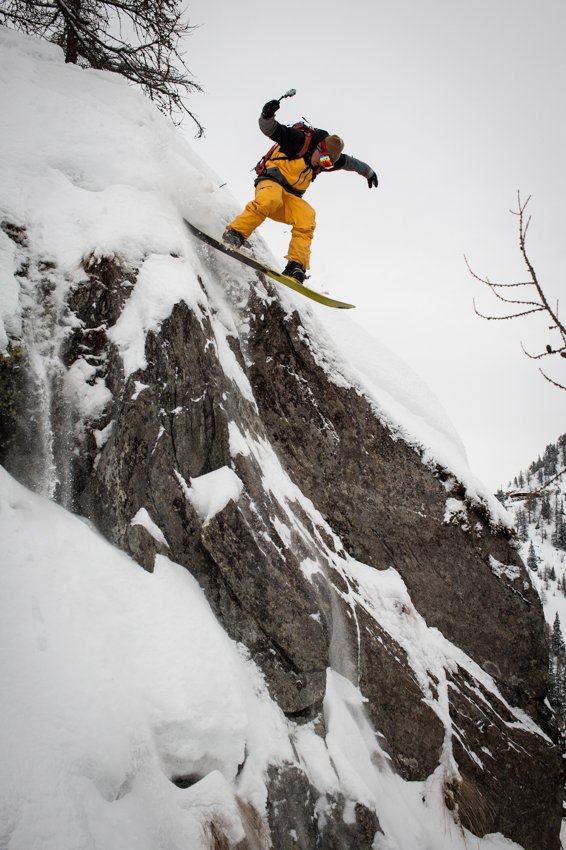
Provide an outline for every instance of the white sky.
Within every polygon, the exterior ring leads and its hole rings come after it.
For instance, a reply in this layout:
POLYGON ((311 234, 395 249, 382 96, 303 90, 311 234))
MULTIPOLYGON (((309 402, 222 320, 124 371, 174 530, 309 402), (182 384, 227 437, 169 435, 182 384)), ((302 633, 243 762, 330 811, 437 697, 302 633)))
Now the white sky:
MULTIPOLYGON (((297 97, 284 101, 277 117, 285 124, 302 118, 345 138, 345 151, 369 163, 379 175, 380 188, 369 191, 365 179, 351 172, 320 177, 306 198, 317 209, 317 226, 311 264, 312 283, 358 305, 355 318, 409 364, 438 396, 464 441, 473 471, 494 489, 508 481, 566 430, 566 394, 550 385, 537 373, 540 363, 526 359, 519 342, 537 354, 558 338, 547 331, 548 322, 537 316, 509 322, 487 322, 474 315, 472 298, 484 312, 497 312, 495 298, 469 275, 463 259, 464 252, 475 270, 501 283, 526 279, 518 249, 516 220, 508 211, 516 205, 517 190, 531 198, 530 256, 548 296, 555 301, 564 289, 566 202, 566 123, 564 119, 566 5, 563 0, 428 0, 366 0, 270 3, 251 0, 236 3, 189 0, 190 23, 198 25, 187 45, 188 66, 206 91, 189 102, 206 128, 206 138, 190 142, 219 174, 242 205, 253 197, 253 166, 270 144, 256 126, 262 104, 296 87, 297 97)), ((286 226, 266 221, 261 232, 282 262, 289 236, 286 226)), ((542 364, 555 379, 566 382, 566 362, 547 358, 542 364)))

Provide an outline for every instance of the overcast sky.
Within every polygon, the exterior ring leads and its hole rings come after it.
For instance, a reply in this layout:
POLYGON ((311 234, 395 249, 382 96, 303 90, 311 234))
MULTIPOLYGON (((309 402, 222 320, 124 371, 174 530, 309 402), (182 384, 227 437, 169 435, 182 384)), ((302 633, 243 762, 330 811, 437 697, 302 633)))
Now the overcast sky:
MULTIPOLYGON (((318 213, 311 265, 311 278, 335 296, 358 304, 355 317, 418 373, 438 397, 462 437, 473 471, 494 489, 507 482, 566 430, 566 394, 547 383, 538 372, 539 364, 523 355, 520 342, 536 354, 559 339, 547 330, 548 322, 536 316, 508 322, 487 322, 474 315, 472 298, 484 312, 499 312, 493 295, 471 277, 464 263, 464 253, 476 271, 499 283, 526 279, 518 248, 517 221, 508 211, 516 205, 517 190, 532 197, 528 250, 548 297, 555 302, 564 291, 566 256, 566 123, 564 115, 566 72, 566 3, 562 0, 384 0, 308 3, 289 0, 282 5, 250 0, 235 3, 189 0, 190 22, 199 26, 188 41, 187 64, 207 93, 193 97, 189 103, 207 129, 205 139, 190 141, 243 205, 254 196, 252 167, 270 145, 256 124, 263 103, 295 87, 298 95, 283 102, 277 119, 287 124, 303 118, 344 138, 345 151, 369 163, 380 177, 379 189, 370 191, 365 180, 352 172, 321 176, 306 196, 318 213)), ((290 233, 284 225, 266 222, 261 231, 282 263, 290 233)), ((546 359, 543 364, 554 378, 566 384, 566 361, 546 359)))

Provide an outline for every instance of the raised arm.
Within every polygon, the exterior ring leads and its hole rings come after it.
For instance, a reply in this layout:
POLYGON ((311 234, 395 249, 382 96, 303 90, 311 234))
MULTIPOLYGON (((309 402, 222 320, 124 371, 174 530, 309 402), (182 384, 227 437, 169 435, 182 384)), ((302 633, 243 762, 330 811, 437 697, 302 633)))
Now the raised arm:
POLYGON ((271 100, 264 105, 259 120, 259 126, 261 131, 271 139, 279 126, 280 126, 274 117, 275 114, 280 107, 280 102, 277 100, 271 100))
POLYGON ((274 116, 280 105, 279 100, 272 100, 265 104, 262 110, 259 120, 259 126, 261 131, 272 140, 279 144, 285 153, 292 156, 298 152, 302 148, 304 140, 304 133, 300 130, 285 126, 277 122, 274 116))

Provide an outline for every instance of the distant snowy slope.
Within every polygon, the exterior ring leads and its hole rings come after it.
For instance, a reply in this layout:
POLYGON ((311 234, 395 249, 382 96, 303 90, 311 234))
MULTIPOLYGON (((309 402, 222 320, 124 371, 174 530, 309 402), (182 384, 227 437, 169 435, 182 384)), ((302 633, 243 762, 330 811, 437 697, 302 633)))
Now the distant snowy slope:
MULTIPOLYGON (((146 330, 159 324, 181 297, 196 305, 202 296, 197 276, 207 280, 199 257, 204 249, 191 240, 182 221, 183 216, 216 236, 238 208, 236 202, 223 186, 224 181, 212 172, 153 105, 116 75, 65 65, 58 47, 0 28, 0 112, 3 126, 0 138, 0 219, 25 228, 32 254, 50 257, 62 274, 56 283, 60 303, 69 287, 83 279, 81 260, 115 255, 130 264, 143 264, 144 291, 135 292, 137 315, 126 333, 115 331, 128 368, 137 368, 146 330)), ((285 305, 300 311, 319 361, 333 378, 350 383, 373 400, 381 416, 409 442, 424 449, 423 459, 449 469, 466 487, 470 499, 485 501, 498 523, 508 525, 508 517, 490 493, 470 472, 461 442, 437 399, 402 361, 341 314, 313 307, 299 296, 283 291, 278 294, 285 305)), ((6 345, 7 333, 18 335, 25 296, 14 276, 17 261, 12 242, 0 234, 0 345, 6 345)), ((249 289, 249 273, 228 257, 213 259, 226 281, 226 292, 216 292, 216 298, 225 305, 235 292, 249 289)), ((259 236, 252 238, 253 249, 272 265, 278 266, 259 236)), ((226 320, 242 324, 246 319, 236 309, 232 318, 223 313, 226 320)))
POLYGON ((562 627, 566 629, 566 471, 566 434, 547 446, 543 453, 525 470, 520 471, 508 489, 504 503, 514 519, 520 541, 522 558, 529 568, 531 578, 541 597, 547 623, 552 627, 557 615, 562 627))

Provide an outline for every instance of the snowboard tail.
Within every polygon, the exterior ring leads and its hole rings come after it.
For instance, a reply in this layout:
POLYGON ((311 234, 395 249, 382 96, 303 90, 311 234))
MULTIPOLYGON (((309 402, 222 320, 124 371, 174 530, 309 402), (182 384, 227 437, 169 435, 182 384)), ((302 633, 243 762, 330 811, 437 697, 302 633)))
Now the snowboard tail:
POLYGON ((277 282, 314 301, 329 307, 341 309, 352 309, 355 305, 340 301, 323 294, 307 288, 294 279, 277 272, 249 255, 218 240, 206 234, 184 219, 185 223, 191 232, 204 243, 230 256, 244 264, 266 275, 277 282))

